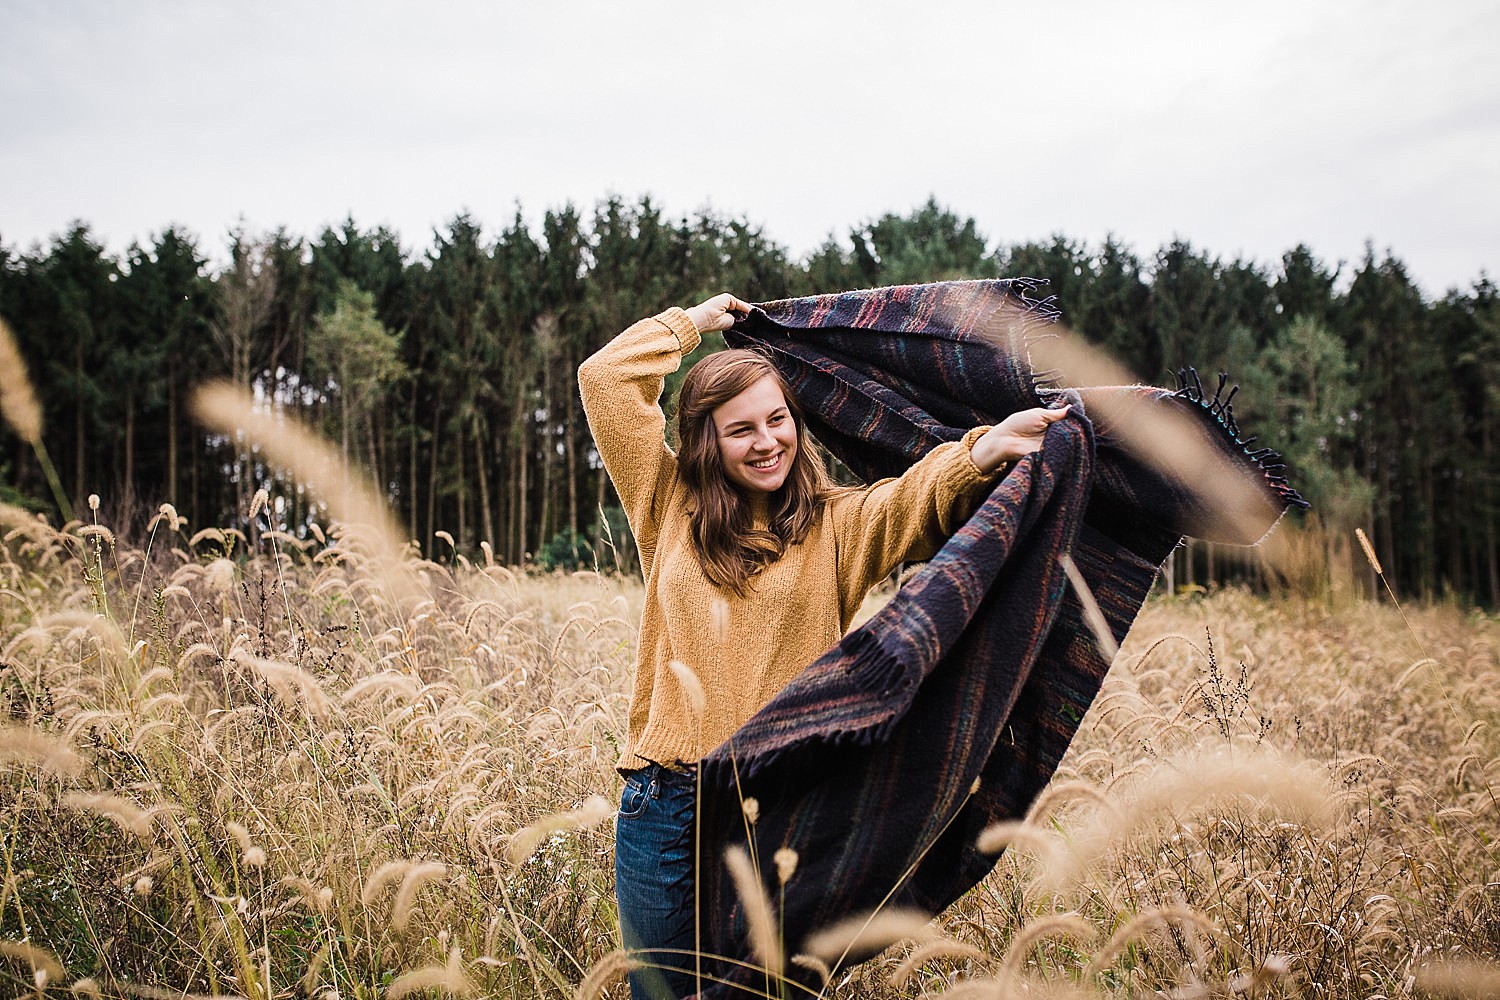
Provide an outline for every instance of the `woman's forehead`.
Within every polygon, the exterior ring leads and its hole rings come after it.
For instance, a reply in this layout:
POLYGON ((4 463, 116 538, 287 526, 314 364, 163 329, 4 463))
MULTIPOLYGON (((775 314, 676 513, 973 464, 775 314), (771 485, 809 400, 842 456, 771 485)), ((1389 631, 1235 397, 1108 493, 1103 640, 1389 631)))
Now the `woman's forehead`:
POLYGON ((762 420, 787 407, 786 400, 778 380, 771 375, 767 374, 730 399, 716 407, 712 414, 716 426, 722 428, 736 422, 762 420))

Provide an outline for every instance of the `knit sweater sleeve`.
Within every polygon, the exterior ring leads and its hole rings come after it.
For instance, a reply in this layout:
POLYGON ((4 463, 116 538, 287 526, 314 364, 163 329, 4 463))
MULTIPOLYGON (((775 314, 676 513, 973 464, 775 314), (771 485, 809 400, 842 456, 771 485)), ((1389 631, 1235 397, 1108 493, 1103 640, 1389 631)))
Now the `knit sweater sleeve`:
POLYGON ((649 572, 656 545, 658 526, 676 480, 676 458, 665 442, 665 418, 659 402, 667 375, 679 368, 682 357, 698 346, 701 337, 694 323, 682 309, 674 307, 656 316, 634 323, 579 366, 578 379, 584 410, 599 453, 619 497, 640 548, 643 568, 649 572))
POLYGON ((885 479, 831 501, 838 548, 838 575, 847 601, 857 605, 867 590, 902 562, 928 559, 963 524, 1004 473, 1005 466, 990 473, 982 472, 973 461, 969 450, 988 427, 976 427, 959 440, 938 445, 898 478, 885 479))

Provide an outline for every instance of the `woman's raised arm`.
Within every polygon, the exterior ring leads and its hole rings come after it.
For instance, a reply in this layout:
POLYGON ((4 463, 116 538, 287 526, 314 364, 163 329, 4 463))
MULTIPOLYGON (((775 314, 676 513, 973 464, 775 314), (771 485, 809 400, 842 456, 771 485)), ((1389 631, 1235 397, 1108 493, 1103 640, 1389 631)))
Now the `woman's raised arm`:
POLYGON ((666 376, 679 368, 683 357, 700 345, 700 331, 727 329, 733 322, 732 311, 748 311, 750 305, 725 292, 686 310, 674 307, 631 326, 578 366, 578 382, 585 413, 598 450, 641 547, 643 564, 649 564, 655 544, 656 528, 676 478, 676 460, 665 440, 665 418, 660 403, 666 376))

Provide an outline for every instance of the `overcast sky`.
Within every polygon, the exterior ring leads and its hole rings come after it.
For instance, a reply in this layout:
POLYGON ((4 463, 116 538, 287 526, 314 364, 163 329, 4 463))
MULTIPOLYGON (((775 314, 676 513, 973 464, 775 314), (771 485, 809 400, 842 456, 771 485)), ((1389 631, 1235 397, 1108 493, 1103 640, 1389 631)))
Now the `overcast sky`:
POLYGON ((977 222, 992 245, 1064 235, 1096 244, 1111 231, 1147 258, 1175 235, 1224 258, 1243 255, 1269 265, 1300 241, 1329 263, 1358 263, 1366 240, 1402 259, 1429 296, 1467 286, 1500 263, 1500 4, 1490 0, 1439 2, 1008 2, 753 0, 739 4, 629 0, 610 2, 206 2, 0 0, 0 244, 24 250, 82 218, 113 253, 178 223, 216 257, 235 222, 309 236, 350 214, 360 226, 390 225, 411 251, 429 247, 433 229, 466 210, 494 233, 520 208, 534 225, 545 208, 648 194, 674 216, 709 206, 758 225, 797 256, 883 212, 906 213, 930 197, 977 222))

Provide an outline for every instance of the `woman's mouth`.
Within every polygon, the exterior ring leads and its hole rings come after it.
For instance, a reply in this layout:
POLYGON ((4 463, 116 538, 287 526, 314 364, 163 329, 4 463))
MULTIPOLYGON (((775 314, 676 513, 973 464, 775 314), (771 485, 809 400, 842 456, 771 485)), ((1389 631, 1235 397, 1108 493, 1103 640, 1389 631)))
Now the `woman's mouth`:
POLYGON ((754 470, 761 472, 767 472, 772 471, 779 465, 781 457, 779 454, 765 459, 751 460, 747 461, 747 465, 754 470))

